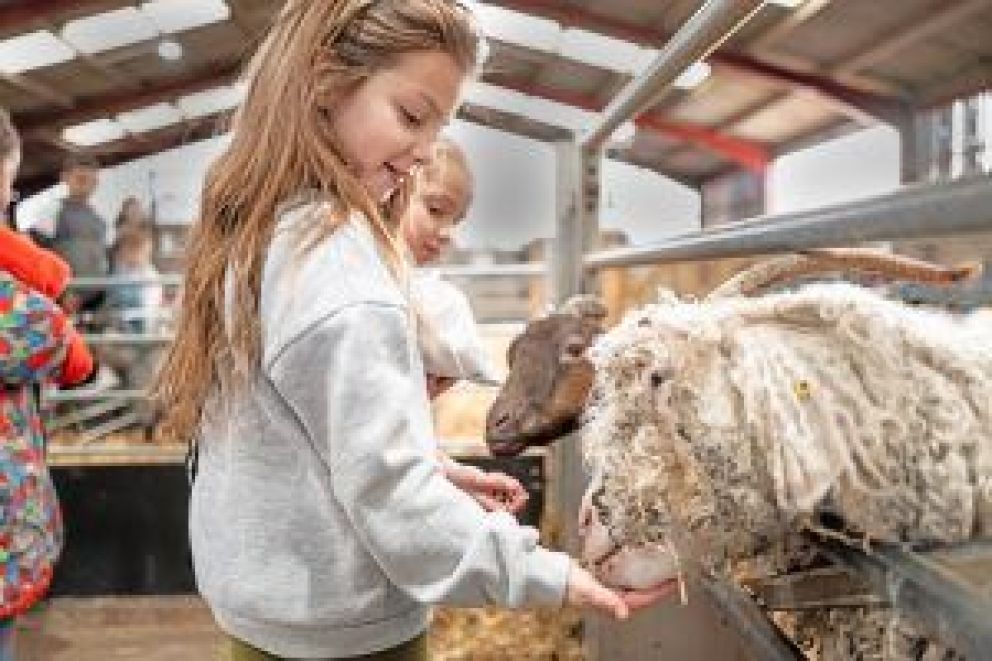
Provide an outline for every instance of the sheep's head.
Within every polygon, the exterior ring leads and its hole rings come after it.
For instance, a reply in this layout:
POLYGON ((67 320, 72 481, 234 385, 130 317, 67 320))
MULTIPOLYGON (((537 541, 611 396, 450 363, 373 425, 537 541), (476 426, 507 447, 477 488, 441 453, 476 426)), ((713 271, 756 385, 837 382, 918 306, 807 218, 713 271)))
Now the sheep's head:
POLYGON ((523 333, 514 340, 507 353, 509 372, 501 391, 488 412, 486 427, 486 442, 494 455, 515 455, 530 446, 545 445, 576 429, 593 381, 594 370, 586 355, 586 351, 603 329, 606 308, 597 299, 584 298, 571 300, 559 311, 529 323, 523 333))
POLYGON ((588 355, 596 373, 583 424, 583 452, 595 478, 584 498, 580 516, 584 560, 605 584, 628 588, 649 588, 676 576, 680 557, 712 570, 734 560, 753 557, 786 544, 797 522, 837 505, 831 492, 840 462, 830 448, 844 447, 832 434, 854 405, 851 400, 831 396, 830 384, 845 380, 832 356, 838 343, 822 310, 853 309, 857 300, 874 307, 875 295, 837 289, 825 297, 817 291, 771 295, 762 301, 741 301, 745 294, 759 292, 770 282, 790 283, 792 278, 838 267, 910 276, 952 283, 967 273, 864 252, 846 251, 793 256, 770 261, 740 275, 702 302, 681 302, 673 298, 630 314, 619 325, 598 340, 588 355))
MULTIPOLYGON (((677 500, 696 500, 698 480, 691 479, 695 471, 690 455, 684 452, 685 437, 680 436, 680 422, 677 399, 686 397, 681 377, 684 357, 691 353, 684 329, 670 326, 662 328, 652 322, 651 314, 628 316, 617 331, 624 340, 616 343, 617 333, 612 333, 596 343, 589 356, 596 369, 596 379, 587 408, 583 430, 586 458, 594 476, 584 498, 580 514, 583 562, 606 584, 626 588, 649 588, 676 577, 678 564, 674 543, 681 525, 677 500)), ((669 307, 674 300, 659 307, 669 307)))

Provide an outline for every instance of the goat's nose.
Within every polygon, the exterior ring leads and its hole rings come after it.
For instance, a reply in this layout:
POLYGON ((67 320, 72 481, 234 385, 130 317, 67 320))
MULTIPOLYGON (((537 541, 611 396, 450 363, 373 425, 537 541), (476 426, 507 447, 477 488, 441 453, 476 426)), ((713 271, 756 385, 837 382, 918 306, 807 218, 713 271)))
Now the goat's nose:
POLYGON ((510 422, 510 414, 507 412, 496 413, 490 421, 490 427, 494 429, 502 429, 508 426, 510 422))

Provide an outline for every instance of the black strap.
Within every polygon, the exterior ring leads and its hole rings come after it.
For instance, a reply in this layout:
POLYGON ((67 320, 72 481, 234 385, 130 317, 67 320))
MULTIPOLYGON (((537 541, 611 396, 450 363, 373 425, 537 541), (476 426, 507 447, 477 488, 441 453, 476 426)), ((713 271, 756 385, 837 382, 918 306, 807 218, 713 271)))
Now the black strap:
POLYGON ((187 449, 184 461, 189 487, 192 487, 197 476, 199 459, 199 441, 195 435, 188 440, 187 449))

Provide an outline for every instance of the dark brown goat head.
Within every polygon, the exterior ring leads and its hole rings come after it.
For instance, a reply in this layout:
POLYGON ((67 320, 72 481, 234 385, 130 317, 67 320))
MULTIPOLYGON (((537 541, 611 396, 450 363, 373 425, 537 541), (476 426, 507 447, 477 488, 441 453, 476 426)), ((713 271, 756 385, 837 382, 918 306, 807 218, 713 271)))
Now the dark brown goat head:
POLYGON ((607 309, 598 299, 582 297, 570 300, 559 311, 529 323, 523 333, 514 340, 507 353, 509 373, 499 394, 488 413, 486 424, 486 441, 493 455, 517 455, 529 446, 546 445, 577 428, 594 376, 594 368, 584 353, 602 331, 607 309))

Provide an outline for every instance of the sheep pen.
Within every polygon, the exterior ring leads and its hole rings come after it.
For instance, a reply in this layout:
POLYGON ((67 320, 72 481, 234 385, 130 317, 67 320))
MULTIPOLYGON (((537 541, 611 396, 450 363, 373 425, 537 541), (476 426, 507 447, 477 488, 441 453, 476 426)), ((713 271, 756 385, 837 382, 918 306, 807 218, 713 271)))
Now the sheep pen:
MULTIPOLYGON (((686 301, 664 292, 658 302, 628 314, 617 327, 600 336, 588 352, 596 375, 584 414, 583 443, 585 457, 598 479, 594 504, 614 546, 666 549, 671 559, 715 575, 775 575, 810 564, 814 552, 800 534, 809 529, 867 546, 877 542, 929 545, 952 544, 992 534, 992 321, 983 312, 964 316, 907 306, 861 286, 844 283, 807 284, 797 289, 748 297, 739 294, 785 278, 787 258, 772 269, 751 271, 720 288, 704 301, 686 301)), ((882 658, 912 636, 894 636, 884 645, 868 630, 879 626, 877 619, 836 614, 820 614, 818 652, 807 639, 804 648, 822 658, 882 658), (829 624, 837 641, 824 642, 824 627, 829 624)), ((792 622, 797 637, 811 620, 807 614, 792 622)))

